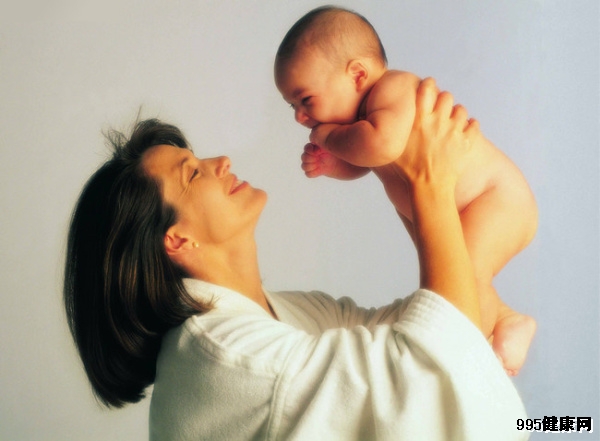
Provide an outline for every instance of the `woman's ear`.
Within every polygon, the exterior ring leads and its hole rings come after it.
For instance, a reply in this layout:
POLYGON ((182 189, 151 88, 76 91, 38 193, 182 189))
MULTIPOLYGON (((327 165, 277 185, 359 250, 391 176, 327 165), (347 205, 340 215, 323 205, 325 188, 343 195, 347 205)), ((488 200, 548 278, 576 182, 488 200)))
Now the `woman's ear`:
POLYGON ((355 85, 357 91, 360 91, 366 86, 369 73, 367 66, 364 62, 358 59, 354 59, 348 63, 346 71, 350 76, 355 85))
POLYGON ((175 256, 190 250, 193 246, 193 241, 186 237, 179 234, 177 230, 172 226, 167 232, 164 237, 164 243, 166 251, 169 256, 175 256))

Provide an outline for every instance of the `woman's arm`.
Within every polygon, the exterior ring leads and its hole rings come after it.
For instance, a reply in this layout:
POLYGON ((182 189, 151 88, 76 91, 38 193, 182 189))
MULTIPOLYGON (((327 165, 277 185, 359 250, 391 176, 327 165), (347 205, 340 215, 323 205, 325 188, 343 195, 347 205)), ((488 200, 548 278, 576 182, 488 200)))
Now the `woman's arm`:
POLYGON ((452 96, 445 92, 439 93, 432 78, 422 82, 418 90, 415 122, 405 152, 395 163, 408 184, 412 204, 415 241, 419 257, 421 276, 421 287, 436 292, 450 302, 468 317, 476 326, 480 327, 480 306, 475 284, 474 271, 464 240, 461 224, 454 197, 457 179, 474 143, 473 138, 479 134, 477 121, 467 120, 466 110, 461 106, 453 106, 452 96))

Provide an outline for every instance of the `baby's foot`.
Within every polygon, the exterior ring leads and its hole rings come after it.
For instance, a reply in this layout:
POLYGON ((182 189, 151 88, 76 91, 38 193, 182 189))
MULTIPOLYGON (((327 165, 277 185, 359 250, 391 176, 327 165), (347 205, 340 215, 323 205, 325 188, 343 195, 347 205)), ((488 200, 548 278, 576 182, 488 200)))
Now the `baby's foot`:
POLYGON ((537 326, 535 321, 532 317, 512 311, 511 313, 499 319, 494 328, 492 344, 493 349, 498 357, 501 361, 508 375, 512 376, 516 376, 525 362, 526 356, 537 326))

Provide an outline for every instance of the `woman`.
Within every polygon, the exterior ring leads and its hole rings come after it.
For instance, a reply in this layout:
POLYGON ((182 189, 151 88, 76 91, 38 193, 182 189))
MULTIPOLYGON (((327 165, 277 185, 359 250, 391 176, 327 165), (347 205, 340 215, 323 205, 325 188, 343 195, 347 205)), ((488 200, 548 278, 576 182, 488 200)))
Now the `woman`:
POLYGON ((411 191, 421 272, 421 290, 380 309, 360 309, 349 299, 335 300, 322 293, 270 293, 262 287, 253 232, 266 199, 265 193, 236 178, 227 158, 197 159, 187 147, 187 143, 177 128, 154 121, 140 122, 129 141, 88 181, 75 210, 70 230, 64 298, 70 325, 94 392, 107 405, 118 406, 141 399, 147 386, 154 384, 150 415, 150 434, 152 440, 224 439, 376 440, 399 439, 424 440, 507 440, 527 438, 516 430, 516 419, 525 417, 520 399, 479 330, 479 306, 473 273, 454 203, 454 186, 464 157, 478 129, 461 106, 453 107, 450 94, 439 94, 432 80, 425 80, 419 90, 416 122, 405 153, 396 162, 399 179, 405 179, 411 191))

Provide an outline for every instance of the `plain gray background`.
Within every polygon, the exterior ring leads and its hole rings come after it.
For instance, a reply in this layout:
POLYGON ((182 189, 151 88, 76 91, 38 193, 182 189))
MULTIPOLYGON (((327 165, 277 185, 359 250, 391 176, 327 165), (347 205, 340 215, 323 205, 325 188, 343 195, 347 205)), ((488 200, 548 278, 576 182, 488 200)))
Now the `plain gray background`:
MULTIPOLYGON (((335 296, 350 295, 366 306, 378 305, 408 294, 417 287, 417 254, 374 176, 351 182, 304 178, 298 157, 309 133, 293 121, 292 112, 279 96, 272 82, 272 57, 287 28, 302 14, 320 3, 315 1, 142 0, 112 4, 60 1, 3 6, 0 16, 0 220, 0 440, 145 440, 149 399, 121 410, 104 410, 94 400, 69 335, 60 300, 66 230, 72 208, 83 183, 107 155, 100 131, 111 127, 128 129, 141 107, 142 117, 158 117, 182 127, 199 156, 230 155, 236 175, 267 191, 270 197, 257 232, 265 286, 271 289, 321 289, 335 296)), ((484 133, 516 162, 529 180, 540 206, 540 226, 534 242, 499 274, 496 285, 502 297, 516 309, 534 316, 540 326, 526 365, 515 381, 531 418, 550 416, 589 416, 599 425, 599 406, 599 9, 597 0, 549 1, 435 0, 339 1, 367 16, 379 32, 393 67, 436 78, 441 88, 449 90, 480 122, 484 133)), ((550 438, 554 440, 598 439, 595 434, 535 434, 532 439, 550 438)))

